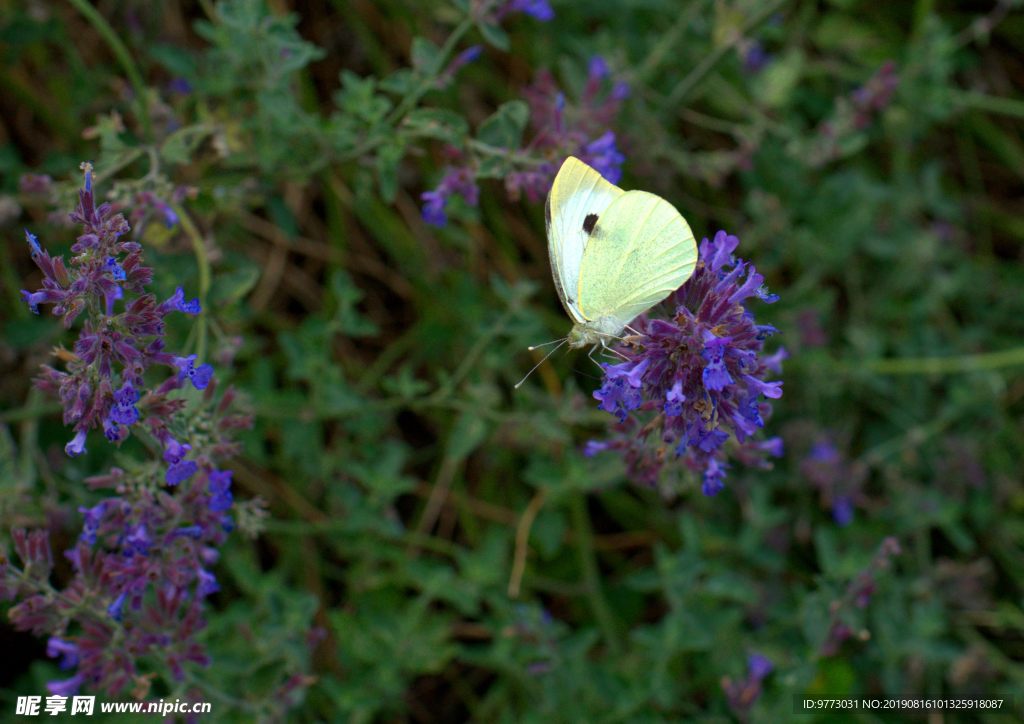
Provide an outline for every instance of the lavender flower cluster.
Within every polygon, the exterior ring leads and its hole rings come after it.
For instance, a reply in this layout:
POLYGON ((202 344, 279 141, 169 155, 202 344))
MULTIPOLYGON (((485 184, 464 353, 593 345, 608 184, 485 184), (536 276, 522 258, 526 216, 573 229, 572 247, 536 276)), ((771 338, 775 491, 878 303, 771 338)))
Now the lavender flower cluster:
POLYGON ((654 488, 670 451, 703 478, 703 494, 712 496, 724 487, 729 455, 749 466, 769 467, 766 456, 781 457, 784 448, 780 437, 757 442, 752 437, 771 415, 771 405, 764 398, 780 398, 782 382, 765 381, 769 372, 781 373, 781 361, 789 355, 780 347, 774 354, 762 357, 764 341, 777 331, 772 325, 760 325, 742 303, 751 297, 770 304, 779 299, 765 290, 762 277, 752 265, 733 255, 739 239, 720 230, 711 242, 705 238, 700 245, 700 258, 693 276, 667 300, 675 310, 671 319, 654 319, 644 316, 631 323, 637 334, 617 350, 627 360, 618 364, 601 364, 605 371, 601 388, 593 393, 601 409, 618 416, 615 434, 607 441, 589 441, 584 452, 590 457, 603 450, 615 450, 624 456, 632 480, 654 488))
MULTIPOLYGON (((239 452, 232 432, 251 425, 251 416, 232 412, 235 393, 230 388, 216 401, 212 365, 197 363, 197 355, 177 356, 165 351, 165 316, 173 312, 200 313, 199 300, 185 302, 182 288, 162 303, 144 289, 154 272, 144 265, 141 245, 121 238, 130 230, 127 221, 107 204, 96 207, 91 164, 84 164, 85 182, 71 220, 85 228, 71 249, 76 254, 66 266, 62 257, 52 258, 27 231, 32 257, 44 275, 42 290, 22 294, 34 313, 40 304, 52 304, 68 329, 83 312, 87 316, 64 373, 46 365, 36 384, 63 400, 65 422, 75 433, 64 450, 72 457, 86 452, 87 432, 100 427, 108 440, 120 446, 133 429, 162 451, 160 459, 86 479, 89 486, 117 493, 90 508, 79 508, 85 522, 76 546, 64 552, 76 575, 62 591, 48 582, 53 563, 47 531, 13 532, 21 569, 0 553, 0 599, 21 599, 8 613, 14 627, 49 637, 48 654, 62 659, 60 668, 76 670, 69 679, 49 683, 51 693, 67 696, 83 685, 115 696, 129 688, 141 699, 153 678, 140 667, 141 659, 162 664, 170 681, 183 682, 186 662, 206 666, 210 660, 194 635, 204 627, 203 600, 220 587, 210 569, 235 522, 227 513, 233 506, 232 471, 219 469, 217 464, 239 452), (173 374, 161 384, 150 389, 144 376, 153 365, 167 366, 173 374), (192 405, 175 392, 188 385, 204 392, 201 401, 192 405)), ((240 514, 261 517, 255 508, 242 508, 240 514)))
MULTIPOLYGON (((603 58, 596 56, 590 60, 587 81, 577 104, 568 105, 565 96, 548 70, 539 71, 535 83, 523 90, 530 109, 530 121, 536 132, 530 143, 512 153, 514 169, 504 178, 507 195, 513 201, 525 194, 528 200, 535 203, 544 198, 558 169, 567 157, 575 156, 597 170, 612 184, 621 181, 621 165, 626 159, 617 147, 615 134, 607 129, 617 114, 622 102, 630 93, 625 82, 610 82, 610 69, 603 58)), ((440 183, 434 190, 420 194, 424 203, 422 214, 425 222, 443 227, 447 222, 445 207, 452 196, 461 196, 469 206, 477 206, 479 194, 473 160, 464 159, 460 150, 452 148, 448 150, 455 159, 463 159, 461 164, 447 167, 440 183)))

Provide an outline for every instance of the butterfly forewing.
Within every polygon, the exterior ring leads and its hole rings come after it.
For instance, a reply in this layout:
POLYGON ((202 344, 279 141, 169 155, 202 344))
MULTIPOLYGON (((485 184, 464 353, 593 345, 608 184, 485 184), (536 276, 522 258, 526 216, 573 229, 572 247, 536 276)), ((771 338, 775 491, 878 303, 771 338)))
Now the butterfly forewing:
POLYGON ((660 301, 683 284, 693 273, 698 255, 694 237, 686 221, 670 203, 653 194, 642 191, 630 191, 617 196, 600 215, 590 235, 581 260, 578 280, 578 301, 581 314, 588 321, 610 316, 624 325, 660 301))
POLYGON ((623 191, 605 180, 599 173, 574 157, 569 157, 559 170, 547 199, 545 214, 552 273, 559 296, 568 314, 577 322, 583 322, 577 293, 582 259, 592 232, 602 214, 623 191))

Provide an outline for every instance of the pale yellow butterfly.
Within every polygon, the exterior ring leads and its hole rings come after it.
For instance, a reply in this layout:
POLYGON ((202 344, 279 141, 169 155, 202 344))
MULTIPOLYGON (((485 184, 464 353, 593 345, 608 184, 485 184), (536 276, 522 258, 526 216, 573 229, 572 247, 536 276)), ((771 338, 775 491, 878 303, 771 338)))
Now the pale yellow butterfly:
POLYGON ((694 236, 687 222, 671 203, 646 191, 624 191, 604 179, 599 172, 574 157, 569 157, 560 168, 547 199, 545 213, 552 274, 561 301, 574 326, 565 340, 572 349, 599 343, 606 347, 609 340, 617 338, 630 322, 679 288, 693 273, 698 257, 694 236))

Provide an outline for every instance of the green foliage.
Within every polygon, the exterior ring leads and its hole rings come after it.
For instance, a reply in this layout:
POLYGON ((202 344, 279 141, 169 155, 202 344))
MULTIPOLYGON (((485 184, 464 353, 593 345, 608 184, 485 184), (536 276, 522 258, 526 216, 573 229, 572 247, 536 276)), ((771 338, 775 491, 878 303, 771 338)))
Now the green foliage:
MULTIPOLYGON (((205 635, 214 664, 189 670, 214 703, 213 721, 275 720, 378 722, 850 722, 835 711, 803 711, 793 702, 822 698, 997 698, 1004 708, 969 710, 947 720, 993 723, 1019 721, 1023 701, 1024 453, 1024 230, 1017 205, 1024 171, 1023 94, 1015 51, 1024 41, 1020 3, 1000 0, 988 16, 965 4, 834 2, 561 2, 547 25, 520 13, 498 18, 492 2, 353 2, 279 14, 257 0, 234 0, 185 16, 158 4, 101 10, 126 45, 148 92, 129 99, 126 69, 104 51, 103 34, 69 6, 11 10, 0 22, 5 133, 0 151, 0 368, 0 546, 11 527, 49 527, 57 556, 81 530, 77 507, 93 500, 81 480, 121 463, 123 453, 96 441, 88 457, 66 460, 57 406, 28 387, 61 331, 46 315, 29 319, 18 289, 37 289, 22 226, 65 255, 71 241, 45 214, 70 209, 79 161, 92 158, 114 201, 135 208, 142 192, 173 200, 181 226, 132 219, 163 290, 193 286, 211 315, 174 333, 253 403, 258 418, 235 469, 236 496, 266 498, 274 514, 260 540, 233 539, 222 559, 205 635), (656 191, 683 211, 698 239, 726 228, 781 300, 757 315, 790 354, 767 433, 784 437, 787 454, 771 470, 732 468, 724 492, 706 499, 693 472, 675 465, 655 491, 630 487, 614 454, 582 455, 586 440, 605 438, 611 418, 593 405, 598 369, 581 355, 546 361, 521 389, 511 389, 535 361, 525 349, 568 332, 548 275, 541 204, 508 200, 502 181, 545 160, 529 157, 538 133, 521 90, 548 67, 570 101, 586 94, 588 60, 599 53, 632 93, 611 127, 626 158, 623 187, 656 191), (446 229, 424 226, 418 194, 432 189, 453 159, 467 161, 482 189, 478 208, 453 200, 446 229), (748 709, 729 699, 726 681, 742 682, 755 651, 775 664, 748 709), (18 191, 17 176, 50 172, 60 183, 47 198, 18 191), (476 41, 488 44, 480 59, 440 82, 457 53, 476 41), (853 521, 843 526, 836 499, 849 497, 853 521), (295 690, 260 699, 293 676, 295 690), (187 81, 187 94, 168 89, 171 78, 187 81), (891 535, 903 552, 879 553, 891 535), (822 472, 823 449, 837 456, 822 472)), ((0 676, 0 718, 61 673, 27 655, 0 676)), ((858 721, 926 721, 921 711, 857 711, 858 721)))

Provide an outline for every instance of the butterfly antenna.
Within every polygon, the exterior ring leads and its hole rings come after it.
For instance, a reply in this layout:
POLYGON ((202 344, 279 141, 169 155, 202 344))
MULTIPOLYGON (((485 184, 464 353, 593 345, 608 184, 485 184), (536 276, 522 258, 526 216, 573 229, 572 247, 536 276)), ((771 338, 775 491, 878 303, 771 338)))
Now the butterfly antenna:
POLYGON ((518 389, 534 371, 567 341, 563 339, 559 341, 558 340, 527 348, 531 351, 547 344, 552 344, 557 341, 558 345, 551 350, 544 358, 533 367, 522 380, 514 386, 514 389, 518 389))

